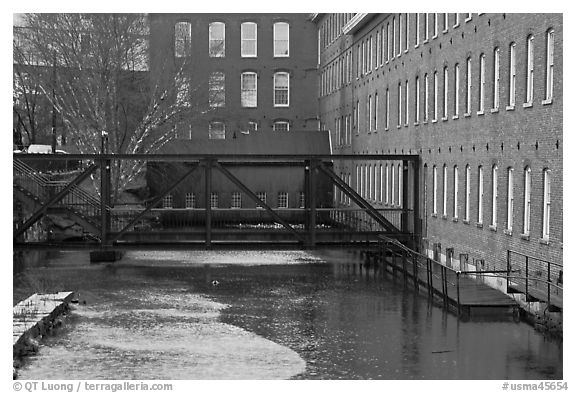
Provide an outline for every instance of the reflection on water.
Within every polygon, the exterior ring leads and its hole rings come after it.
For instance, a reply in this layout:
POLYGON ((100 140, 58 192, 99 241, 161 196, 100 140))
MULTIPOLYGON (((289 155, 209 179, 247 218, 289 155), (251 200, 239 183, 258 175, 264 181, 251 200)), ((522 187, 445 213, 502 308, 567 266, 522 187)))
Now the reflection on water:
POLYGON ((548 340, 525 324, 511 321, 461 321, 404 286, 403 281, 364 269, 352 254, 341 252, 248 252, 131 252, 114 265, 90 265, 85 254, 67 253, 48 261, 44 267, 30 269, 26 273, 56 280, 69 289, 78 291, 87 304, 77 306, 65 328, 43 342, 39 355, 30 359, 20 373, 22 379, 243 379, 272 379, 281 378, 316 379, 562 379, 562 348, 560 343, 548 340))

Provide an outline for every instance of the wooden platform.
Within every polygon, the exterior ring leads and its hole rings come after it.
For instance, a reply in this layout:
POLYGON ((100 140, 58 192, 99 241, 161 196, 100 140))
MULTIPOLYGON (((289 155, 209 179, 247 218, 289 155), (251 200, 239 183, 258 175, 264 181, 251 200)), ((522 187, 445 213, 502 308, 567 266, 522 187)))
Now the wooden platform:
POLYGON ((35 337, 44 332, 48 324, 62 312, 67 304, 73 299, 74 292, 59 292, 52 294, 35 294, 13 306, 13 344, 14 348, 27 337, 35 337))

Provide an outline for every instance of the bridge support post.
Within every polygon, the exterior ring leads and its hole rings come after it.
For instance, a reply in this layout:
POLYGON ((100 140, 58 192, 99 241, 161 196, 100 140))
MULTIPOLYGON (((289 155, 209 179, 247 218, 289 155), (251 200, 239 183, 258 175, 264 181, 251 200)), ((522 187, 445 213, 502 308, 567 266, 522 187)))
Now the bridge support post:
POLYGON ((207 249, 211 248, 212 212, 211 213, 212 174, 212 167, 213 163, 211 159, 207 159, 203 162, 205 170, 205 233, 205 245, 207 249))
POLYGON ((110 212, 107 207, 110 206, 111 192, 111 159, 101 159, 99 164, 100 168, 100 174, 101 186, 100 190, 101 194, 100 200, 101 218, 101 247, 106 248, 109 243, 109 236, 111 227, 110 222, 110 212))
POLYGON ((306 210, 308 214, 308 219, 306 220, 308 223, 308 247, 313 248, 316 244, 316 171, 319 164, 318 160, 307 160, 306 164, 306 168, 308 168, 307 184, 308 188, 306 192, 307 196, 305 197, 309 204, 306 210))

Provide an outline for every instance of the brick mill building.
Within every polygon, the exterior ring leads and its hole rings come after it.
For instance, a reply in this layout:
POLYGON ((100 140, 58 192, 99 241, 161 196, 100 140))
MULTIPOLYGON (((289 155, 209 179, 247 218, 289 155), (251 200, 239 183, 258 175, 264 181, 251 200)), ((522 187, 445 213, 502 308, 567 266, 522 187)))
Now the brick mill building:
MULTIPOLYGON (((489 270, 506 269, 508 250, 562 264, 563 236, 562 220, 563 212, 562 59, 563 23, 561 14, 527 14, 404 13, 400 14, 315 14, 318 35, 319 91, 321 129, 330 130, 334 153, 359 154, 407 153, 420 155, 422 252, 451 266, 489 270)), ((412 192, 407 186, 414 168, 401 168, 399 162, 359 162, 334 169, 376 207, 394 207, 402 203, 402 192, 412 192)), ((505 287, 505 280, 490 280, 494 286, 505 287)), ((349 201, 335 200, 341 206, 349 201)))

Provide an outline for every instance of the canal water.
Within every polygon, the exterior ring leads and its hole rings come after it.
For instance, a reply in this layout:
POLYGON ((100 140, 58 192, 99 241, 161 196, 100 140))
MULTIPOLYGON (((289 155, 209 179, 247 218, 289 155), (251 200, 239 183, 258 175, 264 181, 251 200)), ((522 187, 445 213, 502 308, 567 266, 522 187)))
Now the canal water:
POLYGON ((62 252, 37 266, 28 268, 13 280, 16 293, 35 287, 77 291, 80 301, 66 319, 65 325, 43 340, 38 354, 27 359, 19 374, 21 379, 522 379, 562 379, 563 354, 561 342, 547 338, 525 323, 487 318, 462 321, 404 285, 403 280, 361 268, 360 258, 345 251, 306 252, 302 251, 218 251, 172 252, 132 251, 115 264, 90 264, 86 253, 62 252))

